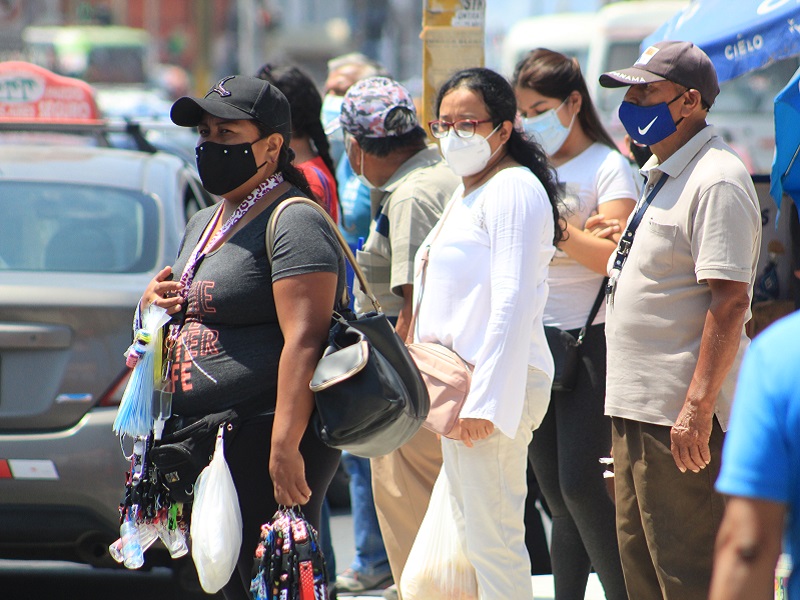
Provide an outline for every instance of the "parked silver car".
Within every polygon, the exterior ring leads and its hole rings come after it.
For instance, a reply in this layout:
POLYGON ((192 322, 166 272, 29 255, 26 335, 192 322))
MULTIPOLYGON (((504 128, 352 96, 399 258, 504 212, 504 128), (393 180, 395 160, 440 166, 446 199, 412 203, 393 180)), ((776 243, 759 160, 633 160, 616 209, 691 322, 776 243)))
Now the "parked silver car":
POLYGON ((188 215, 215 202, 202 188, 193 167, 174 155, 95 147, 0 145, 0 558, 33 558, 71 560, 97 565, 110 565, 107 547, 119 534, 118 506, 124 493, 126 462, 112 425, 128 374, 123 354, 130 342, 133 310, 145 287, 157 271, 174 260, 188 215))

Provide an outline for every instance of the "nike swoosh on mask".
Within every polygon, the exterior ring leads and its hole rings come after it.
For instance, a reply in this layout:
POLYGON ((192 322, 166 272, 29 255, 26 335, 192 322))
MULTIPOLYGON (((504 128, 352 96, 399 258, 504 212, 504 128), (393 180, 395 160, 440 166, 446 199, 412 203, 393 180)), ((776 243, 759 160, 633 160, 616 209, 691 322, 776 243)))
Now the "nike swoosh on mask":
POLYGON ((644 128, 638 127, 638 133, 641 135, 645 135, 649 130, 658 118, 658 116, 657 116, 644 128))

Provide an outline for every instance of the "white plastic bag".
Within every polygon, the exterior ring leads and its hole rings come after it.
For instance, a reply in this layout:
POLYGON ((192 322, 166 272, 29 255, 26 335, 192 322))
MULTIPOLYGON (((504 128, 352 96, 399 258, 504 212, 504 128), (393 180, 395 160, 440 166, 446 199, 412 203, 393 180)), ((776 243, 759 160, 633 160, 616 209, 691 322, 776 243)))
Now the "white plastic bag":
POLYGON ((449 483, 443 468, 435 483, 428 508, 412 547, 401 577, 400 586, 401 597, 405 600, 478 600, 477 581, 475 571, 464 553, 459 537, 451 503, 449 483))
POLYGON ((211 462, 200 474, 195 485, 195 500, 192 509, 190 531, 192 556, 203 590, 211 595, 218 592, 229 580, 235 568, 239 555, 242 542, 242 520, 237 493, 223 451, 223 426, 220 427, 216 440, 215 451, 211 462))

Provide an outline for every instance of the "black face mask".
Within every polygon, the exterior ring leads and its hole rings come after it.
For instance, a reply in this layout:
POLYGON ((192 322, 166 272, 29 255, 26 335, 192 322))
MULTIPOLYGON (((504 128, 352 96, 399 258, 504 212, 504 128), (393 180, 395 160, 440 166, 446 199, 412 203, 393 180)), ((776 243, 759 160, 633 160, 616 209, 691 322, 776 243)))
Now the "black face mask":
POLYGON ((652 151, 650 150, 649 146, 645 146, 639 145, 632 141, 629 145, 629 149, 634 158, 635 161, 639 168, 643 166, 652 155, 652 151))
POLYGON ((212 142, 205 142, 196 148, 196 163, 203 187, 209 192, 216 195, 222 195, 237 188, 253 177, 266 162, 257 167, 251 143, 245 143, 232 145, 220 144, 212 142))

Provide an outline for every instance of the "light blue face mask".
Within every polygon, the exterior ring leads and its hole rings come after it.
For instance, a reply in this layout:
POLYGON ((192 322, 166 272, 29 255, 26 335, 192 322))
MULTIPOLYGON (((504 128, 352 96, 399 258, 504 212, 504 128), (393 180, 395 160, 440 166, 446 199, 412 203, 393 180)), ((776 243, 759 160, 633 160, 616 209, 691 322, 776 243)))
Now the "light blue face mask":
MULTIPOLYGON (((341 109, 344 97, 331 94, 327 94, 323 100, 320 117, 324 129, 327 130, 328 126, 336 119, 340 118, 341 109)), ((337 165, 344 151, 344 139, 342 127, 336 127, 335 130, 328 134, 329 150, 331 156, 337 165)))
POLYGON ((321 119, 322 123, 325 128, 335 119, 339 117, 341 112, 341 108, 343 103, 343 96, 338 96, 330 94, 327 94, 323 100, 321 112, 321 119))
POLYGON ((548 156, 551 156, 560 150, 570 133, 575 118, 575 114, 570 121, 569 126, 565 127, 561 122, 558 116, 558 111, 566 104, 566 98, 559 107, 548 110, 541 114, 536 116, 522 119, 523 128, 528 137, 537 142, 548 156))

